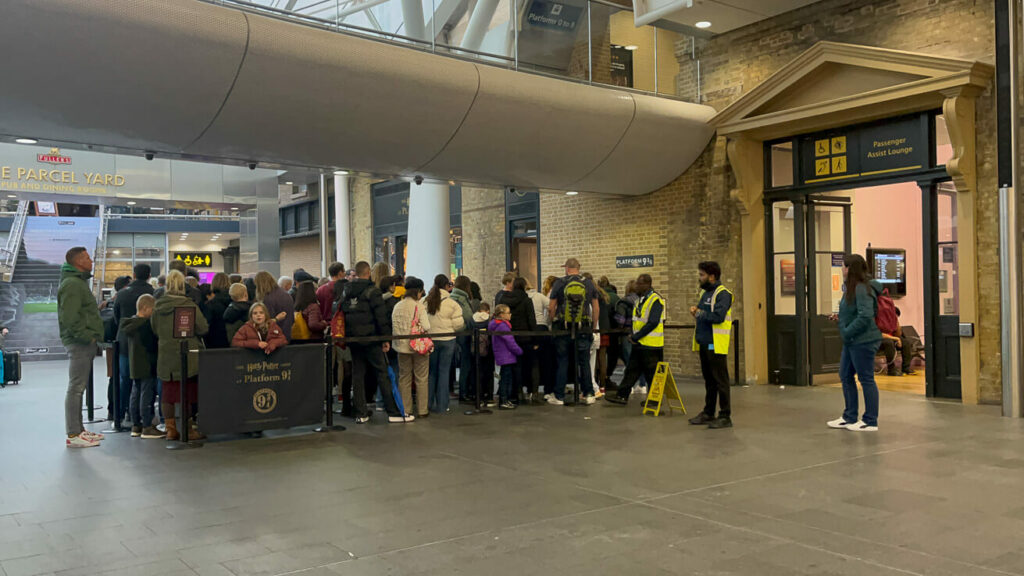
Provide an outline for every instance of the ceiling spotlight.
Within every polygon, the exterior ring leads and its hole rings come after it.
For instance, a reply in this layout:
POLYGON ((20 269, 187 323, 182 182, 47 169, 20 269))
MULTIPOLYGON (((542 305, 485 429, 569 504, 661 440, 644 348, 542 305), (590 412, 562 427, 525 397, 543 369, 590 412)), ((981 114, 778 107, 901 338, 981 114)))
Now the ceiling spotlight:
POLYGON ((120 255, 120 250, 113 250, 113 254, 116 255, 120 255))
POLYGON ((13 194, 8 194, 7 197, 10 198, 17 198, 17 196, 13 194))
POLYGON ((285 185, 289 185, 289 186, 293 185, 293 182, 292 181, 289 181, 285 182, 285 185))
POLYGON ((152 207, 149 209, 156 211, 160 211, 163 209, 159 207, 152 207))
POLYGON ((240 209, 236 206, 232 206, 230 209, 234 211, 236 211, 240 209))
POLYGON ((344 176, 349 174, 349 172, 345 170, 336 170, 332 173, 336 176, 344 176))
POLYGON ((29 138, 17 138, 14 142, 21 144, 36 144, 39 142, 35 139, 29 138))
POLYGON ((700 29, 706 29, 711 27, 712 23, 708 21, 698 21, 700 22, 696 22, 695 26, 700 29))
POLYGON ((628 45, 624 47, 625 50, 630 51, 634 51, 638 49, 638 46, 634 45, 628 45))
POLYGON ((568 191, 567 190, 566 195, 571 196, 579 195, 577 191, 568 191))
POLYGON ((137 204, 136 201, 129 201, 128 200, 127 205, 132 206, 137 204))

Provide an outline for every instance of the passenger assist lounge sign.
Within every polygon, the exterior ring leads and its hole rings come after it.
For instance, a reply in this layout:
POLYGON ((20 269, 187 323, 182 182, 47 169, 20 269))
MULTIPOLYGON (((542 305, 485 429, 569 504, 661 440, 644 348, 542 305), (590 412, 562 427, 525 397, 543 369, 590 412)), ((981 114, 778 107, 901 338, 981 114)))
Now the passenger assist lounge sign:
POLYGON ((822 133, 805 136, 799 139, 799 153, 802 184, 809 185, 865 178, 875 178, 887 175, 923 169, 929 164, 928 133, 928 116, 923 115, 893 120, 878 124, 844 128, 822 133))

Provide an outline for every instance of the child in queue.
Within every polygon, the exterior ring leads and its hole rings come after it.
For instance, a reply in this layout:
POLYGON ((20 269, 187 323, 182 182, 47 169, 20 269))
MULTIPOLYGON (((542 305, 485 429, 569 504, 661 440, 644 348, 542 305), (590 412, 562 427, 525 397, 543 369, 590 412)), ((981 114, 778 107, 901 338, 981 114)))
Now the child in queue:
MULTIPOLYGON (((477 347, 479 359, 478 383, 481 403, 486 406, 491 407, 495 405, 493 400, 494 388, 494 358, 492 353, 490 336, 485 332, 477 332, 477 347)), ((474 328, 478 331, 487 329, 491 318, 490 311, 490 305, 486 302, 480 302, 473 316, 474 328)))
POLYGON ((270 315, 268 308, 261 302, 256 302, 249 309, 249 320, 239 328, 232 340, 232 347, 243 347, 258 350, 263 350, 265 354, 269 355, 277 349, 286 345, 287 341, 281 329, 270 315))
POLYGON ((517 363, 517 358, 524 353, 511 334, 511 309, 506 304, 500 304, 495 307, 494 317, 490 322, 488 329, 492 334, 491 343, 493 350, 495 364, 500 367, 499 396, 499 410, 511 410, 517 407, 512 401, 513 396, 520 388, 522 383, 515 381, 515 367, 517 363), (508 332, 508 334, 500 334, 500 332, 508 332))

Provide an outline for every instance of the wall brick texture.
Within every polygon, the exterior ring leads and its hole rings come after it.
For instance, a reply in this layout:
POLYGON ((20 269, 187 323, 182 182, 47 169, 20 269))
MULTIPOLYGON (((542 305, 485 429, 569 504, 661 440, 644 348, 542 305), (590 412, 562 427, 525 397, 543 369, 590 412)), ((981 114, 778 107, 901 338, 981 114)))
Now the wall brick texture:
POLYGON ((485 300, 501 289, 501 279, 506 267, 505 224, 505 193, 503 189, 462 187, 463 273, 481 286, 481 292, 485 300))

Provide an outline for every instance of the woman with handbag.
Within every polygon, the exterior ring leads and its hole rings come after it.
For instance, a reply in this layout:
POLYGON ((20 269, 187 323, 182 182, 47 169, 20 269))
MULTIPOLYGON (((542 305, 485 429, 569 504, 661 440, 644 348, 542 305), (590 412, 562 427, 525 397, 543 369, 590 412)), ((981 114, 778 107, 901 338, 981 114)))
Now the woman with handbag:
MULTIPOLYGON (((439 413, 449 412, 449 378, 452 370, 456 345, 455 336, 438 336, 432 338, 435 348, 430 360, 429 381, 429 406, 439 413)), ((450 280, 444 275, 436 275, 433 286, 425 300, 431 334, 449 334, 463 330, 465 326, 460 306, 455 301, 450 299, 450 294, 447 289, 450 280)))
MULTIPOLYGON (((412 390, 414 380, 416 385, 416 416, 423 418, 428 416, 428 395, 430 358, 433 344, 428 337, 411 339, 398 339, 393 341, 392 348, 398 355, 399 370, 398 385, 403 405, 407 413, 411 413, 413 405, 412 390)), ((431 329, 426 308, 420 301, 424 292, 424 283, 416 277, 410 276, 406 278, 404 297, 396 304, 392 313, 392 335, 399 336, 425 334, 431 329)))
POLYGON ((327 323, 322 316, 319 303, 316 297, 316 290, 314 284, 308 280, 298 284, 294 309, 294 322, 291 329, 291 340, 296 341, 322 340, 327 323))

